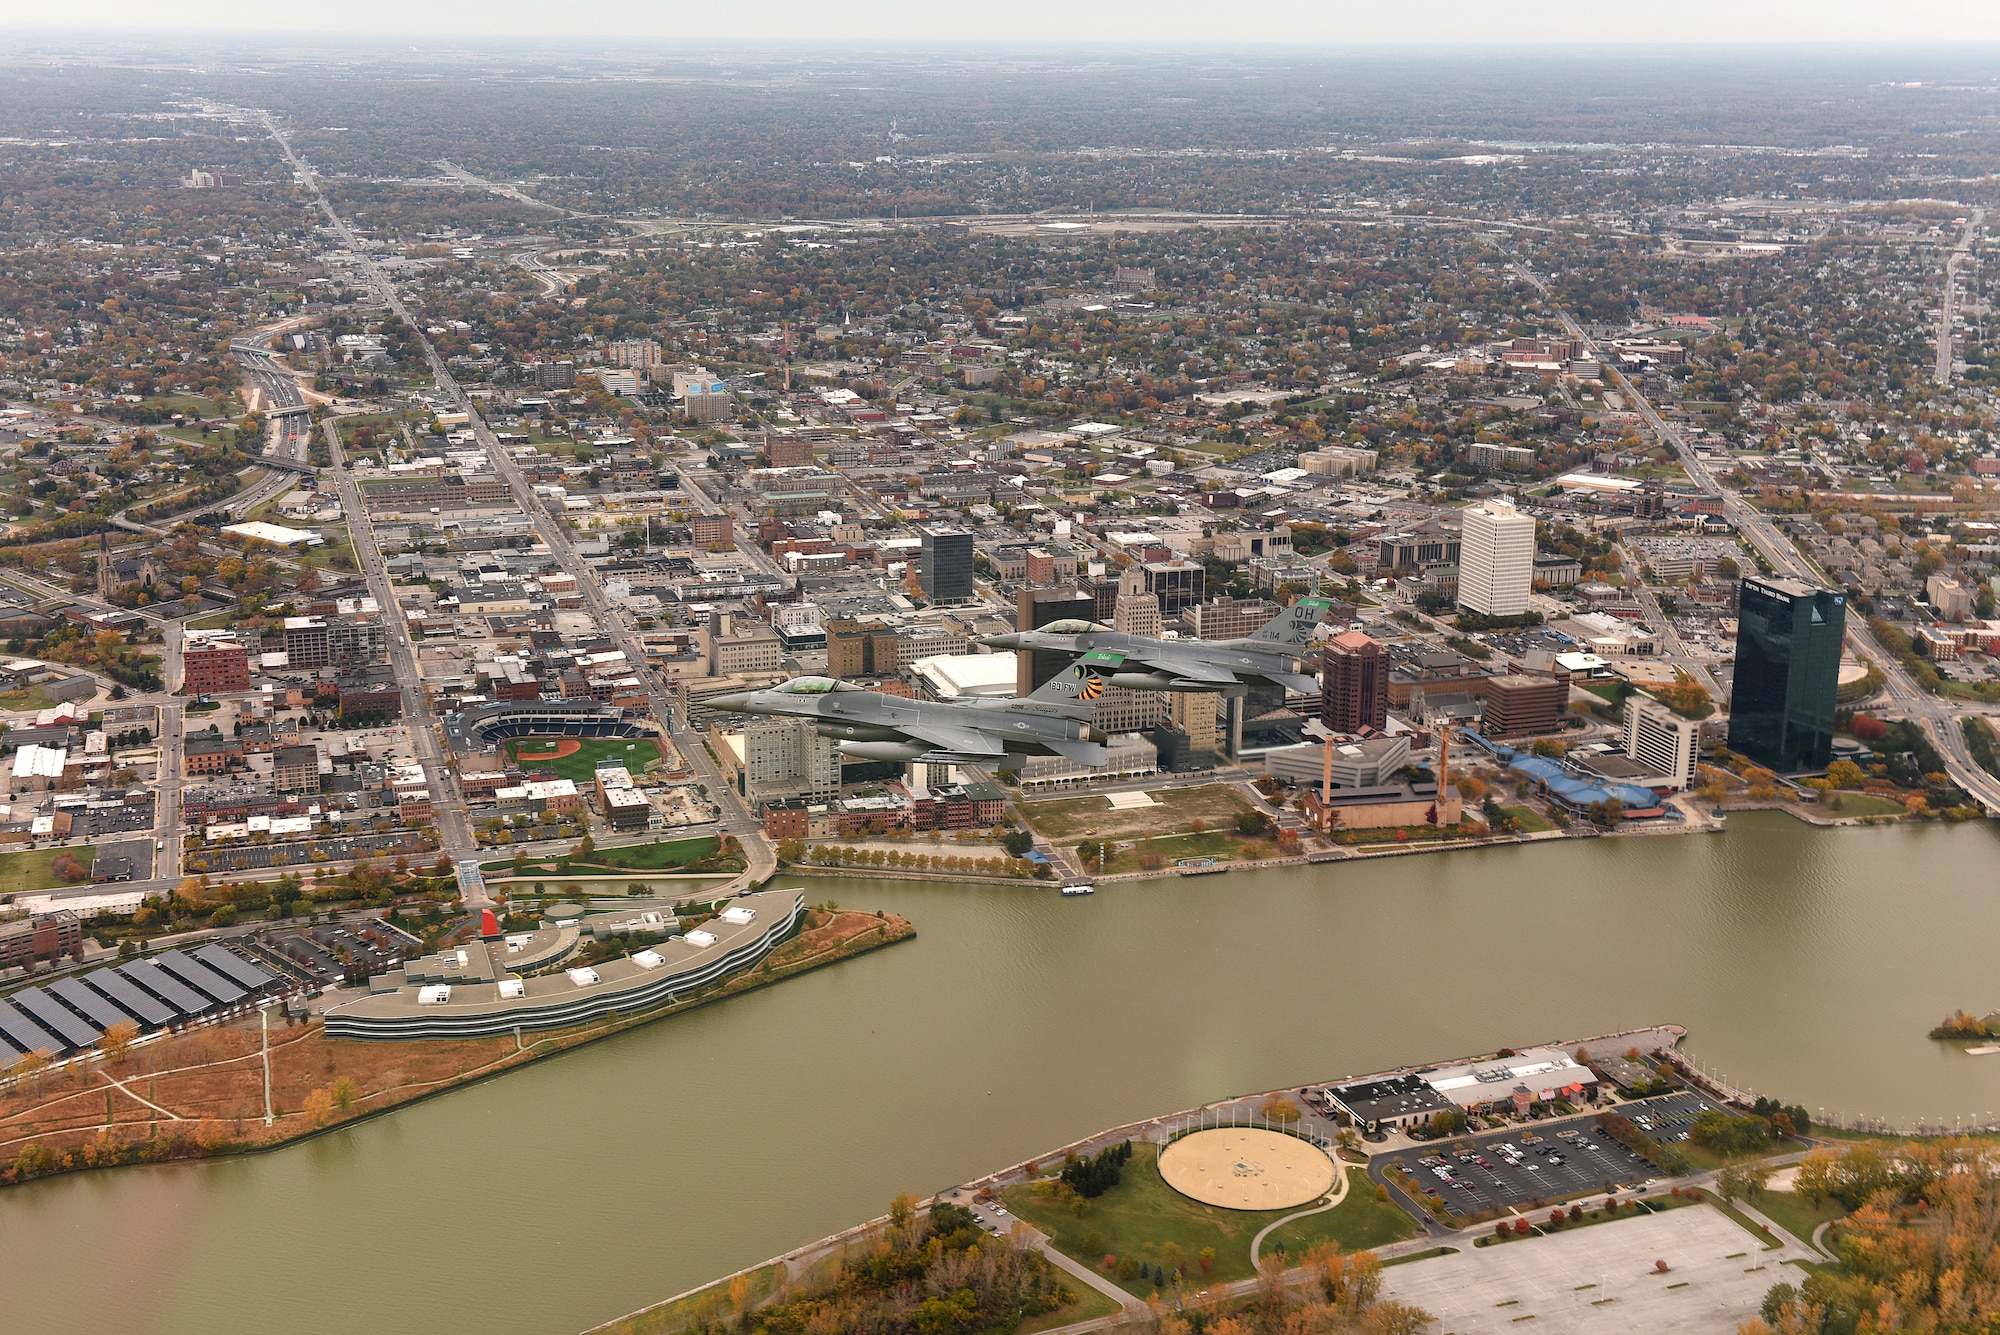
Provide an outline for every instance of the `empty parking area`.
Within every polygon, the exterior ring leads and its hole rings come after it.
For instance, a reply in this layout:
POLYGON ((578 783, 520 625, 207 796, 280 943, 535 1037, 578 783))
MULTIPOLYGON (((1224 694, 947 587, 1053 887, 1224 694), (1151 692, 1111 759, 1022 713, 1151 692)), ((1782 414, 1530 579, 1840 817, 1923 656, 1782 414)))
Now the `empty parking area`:
POLYGON ((1442 1202, 1460 1220, 1492 1212, 1521 1209, 1588 1194, 1615 1190, 1646 1181, 1655 1171, 1647 1161, 1595 1129, 1593 1119, 1577 1119, 1568 1122, 1462 1138, 1433 1147, 1419 1159, 1402 1156, 1417 1189, 1442 1202))
POLYGON ((1538 1335, 1628 1332, 1729 1332, 1756 1313, 1765 1292, 1778 1281, 1798 1283, 1806 1272, 1779 1263, 1791 1252, 1763 1251, 1755 1239, 1716 1210, 1703 1206, 1641 1216, 1505 1245, 1478 1248, 1383 1270, 1384 1296, 1423 1308, 1439 1320, 1438 1330, 1463 1335, 1532 1330, 1538 1335))

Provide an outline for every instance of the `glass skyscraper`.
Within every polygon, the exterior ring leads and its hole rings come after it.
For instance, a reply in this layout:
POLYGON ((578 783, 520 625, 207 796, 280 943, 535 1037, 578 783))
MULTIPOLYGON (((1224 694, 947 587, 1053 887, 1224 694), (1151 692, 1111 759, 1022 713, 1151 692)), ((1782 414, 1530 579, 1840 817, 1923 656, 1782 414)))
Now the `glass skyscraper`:
POLYGON ((1775 771, 1792 772, 1825 768, 1830 759, 1844 630, 1845 597, 1838 592, 1787 579, 1751 577, 1742 582, 1728 746, 1775 771))
POLYGON ((942 528, 926 527, 921 529, 920 586, 925 596, 934 604, 955 604, 971 601, 973 597, 973 537, 971 533, 942 528))

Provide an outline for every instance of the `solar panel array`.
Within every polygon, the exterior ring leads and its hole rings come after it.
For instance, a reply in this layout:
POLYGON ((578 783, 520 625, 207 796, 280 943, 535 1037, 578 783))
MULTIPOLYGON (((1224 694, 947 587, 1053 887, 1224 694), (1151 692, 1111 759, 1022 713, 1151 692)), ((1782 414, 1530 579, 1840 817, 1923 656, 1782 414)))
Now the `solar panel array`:
POLYGON ((82 981, 114 1002, 138 1021, 144 1030, 161 1028, 177 1019, 176 1012, 137 986, 115 969, 105 968, 84 975, 82 981))
POLYGON ((0 1034, 24 1054, 42 1050, 55 1056, 65 1050, 62 1043, 6 1001, 0 1001, 0 1034))
POLYGON ((170 950, 155 958, 134 961, 21 989, 0 1002, 0 1070, 37 1050, 57 1056, 92 1046, 114 1024, 131 1023, 145 1033, 236 1005, 279 981, 276 975, 220 944, 209 942, 184 951, 170 950))

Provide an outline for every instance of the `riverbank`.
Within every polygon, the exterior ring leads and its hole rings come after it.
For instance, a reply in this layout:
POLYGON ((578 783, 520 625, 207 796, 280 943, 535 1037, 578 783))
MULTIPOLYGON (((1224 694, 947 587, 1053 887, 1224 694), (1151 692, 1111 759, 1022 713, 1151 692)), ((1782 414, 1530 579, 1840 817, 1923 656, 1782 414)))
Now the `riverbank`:
POLYGON ((255 1026, 194 1030, 125 1054, 44 1077, 24 1077, 0 1093, 0 1186, 81 1170, 265 1151, 352 1124, 579 1047, 912 938, 916 930, 904 917, 883 913, 809 910, 798 931, 753 967, 680 1002, 646 1013, 550 1032, 527 1042, 521 1035, 481 1040, 380 1042, 328 1039, 318 1019, 274 1031, 255 1026))
MULTIPOLYGON (((1519 846, 1561 844, 1577 840, 1647 838, 1723 833, 1729 814, 1778 813, 1812 828, 1834 829, 1901 824, 1958 824, 1950 816, 1870 815, 1830 816, 1782 799, 1729 798, 1719 810, 1689 799, 1673 804, 1682 819, 1627 823, 1611 829, 1580 823, 1564 828, 1521 833, 1314 846, 1281 856, 1250 859, 1224 859, 1220 872, 1248 872, 1299 867, 1363 863, 1382 859, 1519 846)), ((786 876, 956 883, 1054 888, 1058 881, 937 869, 907 870, 889 867, 780 863, 786 876)), ((1089 875, 1093 885, 1116 884, 1180 877, 1184 869, 1171 863, 1156 867, 1089 875)))
MULTIPOLYGON (((1018 1205, 1018 1192, 1044 1176, 1045 1169, 1082 1159, 1126 1142, 1159 1147, 1196 1126, 1254 1124, 1276 1100, 1299 1100, 1302 1088, 1359 1080, 1378 1080, 1465 1062, 1489 1062, 1514 1054, 1511 1048, 1474 1056, 1427 1062, 1374 1073, 1355 1073, 1231 1097, 1103 1130, 917 1201, 918 1209, 945 1204, 985 1210, 1003 1199, 1018 1205)), ((882 1235, 892 1222, 885 1214, 590 1329, 584 1335, 663 1335, 783 1298, 791 1282, 818 1273, 882 1235)), ((1530 1046, 1618 1053, 1633 1049, 1668 1056, 1687 1033, 1681 1025, 1667 1024, 1578 1039, 1553 1039, 1530 1046)), ((1334 1152, 1332 1125, 1319 1126, 1295 1104, 1284 1128, 1321 1144, 1345 1175, 1350 1165, 1367 1159, 1334 1152)), ((1370 1155, 1391 1154, 1417 1143, 1393 1131, 1370 1148, 1370 1155)), ((1055 1250, 1047 1234, 1035 1234, 1033 1245, 1047 1251, 1055 1250)), ((1218 1280, 1230 1280, 1241 1267, 1223 1266, 1218 1280)), ((1282 1224, 1300 1216, 1280 1210, 1282 1224)), ((1197 1248, 1185 1249, 1191 1259, 1197 1248)))

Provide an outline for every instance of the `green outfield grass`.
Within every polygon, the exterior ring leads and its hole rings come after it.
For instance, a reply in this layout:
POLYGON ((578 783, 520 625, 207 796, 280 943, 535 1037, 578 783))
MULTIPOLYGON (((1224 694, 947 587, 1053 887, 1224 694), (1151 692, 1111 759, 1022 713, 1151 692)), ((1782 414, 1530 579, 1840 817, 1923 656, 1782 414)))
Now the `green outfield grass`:
POLYGON ((510 740, 506 744, 508 757, 522 764, 524 769, 551 770, 560 777, 571 779, 581 787, 591 783, 599 760, 609 760, 624 764, 636 775, 660 757, 657 745, 649 738, 598 738, 564 739, 530 737, 510 740), (560 740, 580 741, 579 750, 553 760, 518 761, 520 752, 525 751, 531 756, 554 750, 560 740))

